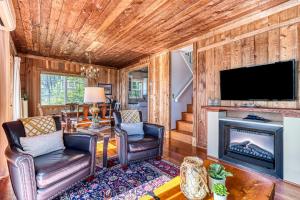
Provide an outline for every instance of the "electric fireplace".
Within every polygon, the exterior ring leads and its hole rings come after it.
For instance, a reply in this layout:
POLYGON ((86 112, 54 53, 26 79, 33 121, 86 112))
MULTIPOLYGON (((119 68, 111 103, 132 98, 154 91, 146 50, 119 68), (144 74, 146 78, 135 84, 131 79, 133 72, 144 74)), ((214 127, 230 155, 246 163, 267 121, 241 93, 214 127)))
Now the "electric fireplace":
POLYGON ((221 119, 219 123, 220 124, 219 143, 219 158, 226 161, 252 168, 252 169, 278 177, 283 179, 283 142, 282 144, 283 136, 283 129, 281 125, 260 122, 256 123, 251 122, 244 120, 235 121, 223 119, 221 119))

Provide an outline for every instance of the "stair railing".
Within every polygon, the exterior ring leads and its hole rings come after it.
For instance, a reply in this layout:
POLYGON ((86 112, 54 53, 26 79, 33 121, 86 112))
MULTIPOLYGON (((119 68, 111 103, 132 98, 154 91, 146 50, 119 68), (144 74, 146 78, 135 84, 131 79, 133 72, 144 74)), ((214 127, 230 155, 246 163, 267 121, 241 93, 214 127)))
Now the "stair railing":
POLYGON ((192 60, 192 52, 182 52, 181 50, 180 54, 183 59, 185 64, 184 66, 188 68, 190 72, 190 76, 191 75, 188 81, 187 82, 174 98, 174 100, 176 103, 192 83, 193 81, 193 77, 192 60))
POLYGON ((181 50, 180 54, 183 59, 185 63, 185 67, 187 67, 190 71, 193 76, 192 61, 192 52, 182 52, 181 50))

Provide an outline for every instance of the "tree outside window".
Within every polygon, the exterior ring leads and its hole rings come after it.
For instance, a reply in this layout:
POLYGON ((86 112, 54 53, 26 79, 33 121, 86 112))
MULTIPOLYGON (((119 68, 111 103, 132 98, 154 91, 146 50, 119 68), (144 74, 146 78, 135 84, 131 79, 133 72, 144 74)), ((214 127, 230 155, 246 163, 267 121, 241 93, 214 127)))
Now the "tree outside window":
POLYGON ((82 77, 76 76, 69 76, 52 74, 42 73, 40 78, 41 96, 41 105, 64 105, 68 103, 79 103, 79 104, 83 103, 84 93, 84 89, 87 84, 87 79, 82 77))
POLYGON ((133 79, 131 83, 131 91, 129 93, 129 98, 132 99, 138 99, 143 98, 143 84, 142 80, 137 79, 133 79))

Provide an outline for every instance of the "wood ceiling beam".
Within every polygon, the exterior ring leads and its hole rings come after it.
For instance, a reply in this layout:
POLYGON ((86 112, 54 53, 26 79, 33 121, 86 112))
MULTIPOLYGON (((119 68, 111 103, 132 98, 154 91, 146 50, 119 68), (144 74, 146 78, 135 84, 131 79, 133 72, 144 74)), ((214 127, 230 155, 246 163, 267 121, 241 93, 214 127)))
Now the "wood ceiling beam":
POLYGON ((54 58, 44 56, 40 56, 29 54, 18 53, 18 56, 23 57, 29 58, 42 60, 46 60, 60 62, 65 62, 77 64, 84 66, 90 65, 93 66, 98 67, 102 67, 112 69, 117 69, 116 67, 106 66, 94 64, 91 64, 79 62, 69 60, 54 58))

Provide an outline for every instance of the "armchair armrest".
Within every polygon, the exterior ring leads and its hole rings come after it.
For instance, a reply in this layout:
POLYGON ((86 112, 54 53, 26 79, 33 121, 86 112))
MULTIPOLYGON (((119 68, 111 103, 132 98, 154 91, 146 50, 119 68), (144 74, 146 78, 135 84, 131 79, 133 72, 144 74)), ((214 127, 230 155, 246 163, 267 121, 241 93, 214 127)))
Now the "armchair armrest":
POLYGON ((158 138, 159 142, 159 151, 158 156, 161 157, 163 153, 164 134, 164 126, 148 123, 144 123, 144 131, 145 135, 150 135, 155 137, 158 138))
POLYGON ((98 138, 97 135, 83 134, 64 134, 64 143, 67 149, 72 149, 82 151, 89 152, 91 156, 91 173, 92 175, 95 171, 96 157, 96 152, 97 142, 98 138))
POLYGON ((148 123, 144 123, 144 128, 143 126, 144 132, 146 135, 150 135, 156 137, 160 139, 163 139, 164 137, 164 127, 160 125, 148 123))
POLYGON ((15 149, 11 149, 10 147, 7 147, 5 151, 6 159, 7 157, 7 162, 10 173, 10 177, 13 188, 17 199, 24 200, 34 200, 38 197, 36 195, 37 193, 37 188, 36 184, 35 171, 33 158, 31 155, 20 152, 15 149))
POLYGON ((88 152, 92 154, 94 151, 97 143, 97 139, 98 139, 97 135, 83 134, 64 134, 64 143, 67 149, 73 149, 88 152))
POLYGON ((115 134, 116 136, 121 137, 128 137, 127 132, 125 130, 121 129, 122 128, 118 125, 117 124, 114 128, 115 134))
POLYGON ((117 149, 120 163, 122 164, 120 165, 127 165, 128 163, 128 157, 127 159, 128 151, 128 135, 126 131, 122 129, 121 128, 121 127, 117 125, 114 127, 114 131, 116 136, 117 149))

